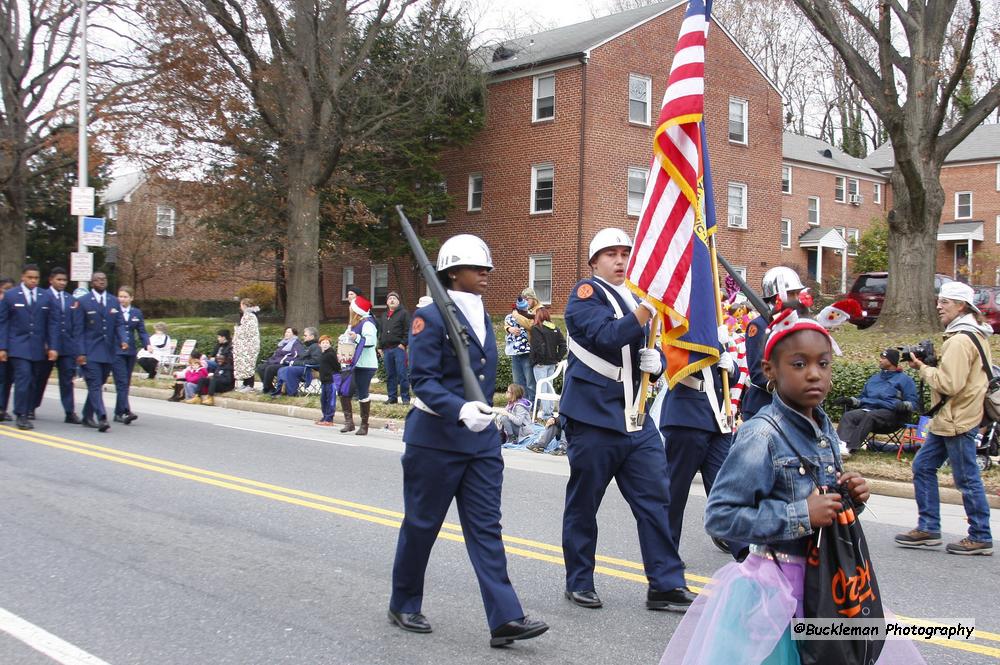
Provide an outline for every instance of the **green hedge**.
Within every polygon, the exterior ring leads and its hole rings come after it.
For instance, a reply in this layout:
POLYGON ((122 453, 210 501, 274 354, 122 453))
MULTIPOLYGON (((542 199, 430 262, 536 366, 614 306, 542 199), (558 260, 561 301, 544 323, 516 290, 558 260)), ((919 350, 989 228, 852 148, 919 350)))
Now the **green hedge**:
MULTIPOLYGON (((833 421, 838 421, 843 414, 843 407, 833 406, 832 402, 841 397, 858 397, 861 393, 867 380, 880 370, 877 363, 860 362, 838 359, 833 363, 833 386, 824 404, 824 409, 833 421)), ((925 386, 921 398, 923 402, 923 407, 929 406, 930 390, 925 386)), ((905 371, 917 384, 919 391, 920 385, 916 371, 912 370, 905 371)))

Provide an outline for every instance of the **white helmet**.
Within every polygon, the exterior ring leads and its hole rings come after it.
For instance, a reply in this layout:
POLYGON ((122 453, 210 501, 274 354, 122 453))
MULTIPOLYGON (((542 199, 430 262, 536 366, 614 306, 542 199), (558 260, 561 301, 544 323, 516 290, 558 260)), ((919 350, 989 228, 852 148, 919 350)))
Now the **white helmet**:
POLYGON ((477 236, 469 234, 460 234, 446 240, 441 247, 437 258, 436 271, 440 272, 458 266, 484 267, 493 270, 493 265, 490 250, 484 241, 477 236))
POLYGON ((589 248, 589 257, 588 262, 592 260, 596 254, 603 250, 611 247, 624 246, 631 249, 633 245, 631 240, 626 232, 618 228, 606 228, 599 231, 594 237, 590 243, 589 248))
POLYGON ((762 280, 762 294, 765 299, 772 298, 779 295, 785 301, 789 291, 798 291, 805 288, 796 272, 790 268, 783 266, 777 266, 767 271, 762 280))

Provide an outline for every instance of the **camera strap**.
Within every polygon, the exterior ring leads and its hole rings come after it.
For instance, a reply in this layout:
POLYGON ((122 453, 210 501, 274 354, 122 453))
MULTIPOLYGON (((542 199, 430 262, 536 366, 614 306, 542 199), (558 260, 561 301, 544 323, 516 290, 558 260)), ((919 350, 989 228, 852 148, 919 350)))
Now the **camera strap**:
MULTIPOLYGON (((986 374, 989 384, 992 384, 994 380, 994 375, 986 356, 985 352, 976 335, 970 331, 964 330, 960 333, 967 335, 972 341, 978 350, 981 360, 983 370, 986 374)), ((993 387, 988 385, 989 388, 993 387)))

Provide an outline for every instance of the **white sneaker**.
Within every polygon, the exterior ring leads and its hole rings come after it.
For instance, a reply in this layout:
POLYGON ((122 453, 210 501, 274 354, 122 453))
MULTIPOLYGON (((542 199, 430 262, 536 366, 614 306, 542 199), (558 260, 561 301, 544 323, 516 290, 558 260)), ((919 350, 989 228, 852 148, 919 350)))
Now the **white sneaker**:
POLYGON ((243 386, 238 389, 238 392, 245 393, 250 393, 254 392, 254 388, 250 386, 243 386))
POLYGON ((841 457, 845 459, 851 457, 851 452, 848 448, 846 443, 840 440, 840 449, 841 457))

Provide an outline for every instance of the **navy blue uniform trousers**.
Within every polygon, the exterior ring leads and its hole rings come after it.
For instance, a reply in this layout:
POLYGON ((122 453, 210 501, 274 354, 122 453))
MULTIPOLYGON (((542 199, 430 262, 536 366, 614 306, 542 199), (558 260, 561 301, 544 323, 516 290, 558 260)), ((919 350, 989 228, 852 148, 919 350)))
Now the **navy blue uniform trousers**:
POLYGON ((19 416, 25 416, 34 409, 35 383, 36 366, 41 363, 22 358, 14 358, 8 357, 8 380, 13 380, 14 388, 14 413, 19 416))
POLYGON ((400 531, 394 563, 390 608, 395 612, 412 613, 421 612, 426 568, 431 551, 453 498, 456 502, 467 550, 478 580, 489 627, 493 630, 506 623, 525 616, 508 576, 505 552, 501 536, 500 513, 502 478, 504 465, 499 448, 472 454, 408 445, 403 455, 405 516, 400 531))
POLYGON ((57 369, 61 402, 66 415, 74 413, 75 409, 73 386, 72 382, 77 366, 75 357, 60 355, 56 361, 43 361, 36 364, 37 373, 35 377, 35 394, 34 409, 40 407, 48 381, 54 365, 57 369))
POLYGON ((8 361, 0 363, 0 412, 6 412, 8 409, 10 394, 13 381, 10 359, 8 357, 8 361))
POLYGON ((112 370, 112 365, 108 363, 100 363, 89 360, 84 367, 84 375, 87 386, 87 399, 82 411, 83 419, 91 419, 96 415, 98 419, 106 418, 106 412, 103 399, 103 387, 112 370))
MULTIPOLYGON (((729 452, 733 439, 732 433, 712 432, 700 429, 677 426, 662 426, 661 431, 664 439, 671 492, 670 517, 670 528, 673 541, 678 550, 683 523, 684 513, 693 479, 696 473, 700 472, 705 492, 709 494, 719 471, 729 452)), ((741 543, 730 542, 730 551, 736 555, 746 546, 741 543)))
POLYGON ((116 389, 116 394, 115 415, 121 415, 130 412, 129 396, 130 386, 133 371, 137 361, 137 356, 129 354, 120 354, 115 356, 112 366, 112 373, 114 382, 116 389))
POLYGON ((626 434, 564 418, 564 428, 568 441, 567 451, 571 472, 567 487, 563 525, 563 549, 566 568, 566 588, 570 591, 594 591, 594 572, 598 530, 596 515, 610 480, 614 479, 637 521, 638 535, 646 576, 652 589, 666 591, 685 586, 683 567, 669 529, 669 486, 666 457, 657 430, 649 417, 642 431, 626 434))

